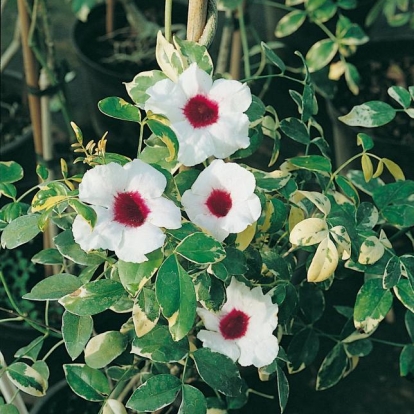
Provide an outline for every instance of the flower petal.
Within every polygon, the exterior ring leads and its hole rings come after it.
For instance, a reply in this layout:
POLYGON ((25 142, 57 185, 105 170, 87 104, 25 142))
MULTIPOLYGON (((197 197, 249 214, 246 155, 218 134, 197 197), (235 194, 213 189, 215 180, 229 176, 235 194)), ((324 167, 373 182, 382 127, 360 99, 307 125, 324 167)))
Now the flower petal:
POLYGON ((115 252, 120 259, 127 262, 138 263, 144 262, 148 259, 145 255, 163 246, 165 238, 165 234, 157 227, 149 223, 145 223, 141 226, 136 228, 126 228, 123 233, 123 238, 115 252))
POLYGON ((230 340, 225 340, 219 333, 205 330, 200 330, 196 337, 203 342, 203 346, 209 348, 213 351, 218 352, 229 357, 236 362, 240 355, 240 349, 234 341, 230 340))
POLYGON ((226 113, 245 112, 249 107, 252 101, 252 96, 249 87, 236 80, 219 79, 214 82, 209 94, 211 98, 220 104, 220 112, 226 113))
POLYGON ((211 76, 204 71, 198 67, 196 63, 192 63, 179 77, 178 84, 184 92, 188 98, 190 98, 199 94, 206 95, 208 94, 213 83, 211 76))
POLYGON ((164 227, 170 229, 176 229, 181 227, 181 214, 180 210, 172 201, 167 199, 163 197, 157 197, 159 198, 147 200, 147 204, 151 212, 150 213, 147 220, 156 226, 160 227, 164 227))
POLYGON ((138 191, 143 198, 153 198, 160 197, 163 193, 167 184, 167 181, 164 175, 153 167, 138 159, 136 159, 131 162, 126 164, 124 168, 127 178, 125 189, 125 191, 138 191))
POLYGON ((105 165, 99 165, 86 172, 79 186, 79 199, 83 201, 91 204, 105 207, 109 207, 113 201, 113 197, 119 192, 123 192, 127 181, 127 176, 121 165, 114 163, 110 163, 105 165))

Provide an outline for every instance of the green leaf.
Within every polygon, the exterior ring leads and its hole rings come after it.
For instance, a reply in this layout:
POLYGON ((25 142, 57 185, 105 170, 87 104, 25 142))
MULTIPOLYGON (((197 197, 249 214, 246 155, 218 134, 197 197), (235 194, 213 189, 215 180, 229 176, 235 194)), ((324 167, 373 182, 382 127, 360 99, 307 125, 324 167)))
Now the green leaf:
POLYGON ((167 327, 160 325, 156 325, 150 332, 139 338, 135 337, 132 344, 131 352, 153 361, 167 363, 180 361, 185 358, 189 350, 189 345, 188 340, 186 337, 178 341, 174 341, 167 327))
POLYGON ((286 69, 286 66, 282 59, 278 56, 277 55, 266 43, 262 42, 261 45, 266 56, 268 60, 278 68, 279 68, 281 73, 284 73, 286 69))
POLYGON ((357 136, 357 144, 362 146, 362 147, 364 151, 368 151, 374 147, 374 142, 372 138, 368 135, 364 133, 358 133, 357 136))
POLYGON ((304 169, 318 172, 327 173, 331 172, 332 168, 331 163, 329 159, 322 156, 316 155, 310 155, 306 156, 300 156, 288 159, 289 162, 295 166, 304 169))
POLYGON ((394 287, 399 281, 402 273, 402 268, 400 260, 398 256, 392 256, 388 262, 385 269, 383 280, 383 285, 384 289, 390 289, 394 287))
POLYGON ((288 348, 287 353, 289 361, 288 368, 290 373, 300 372, 312 363, 317 355, 319 348, 319 337, 311 327, 305 327, 293 336, 288 348))
POLYGON ((0 408, 1 414, 19 414, 19 410, 18 409, 15 405, 11 404, 6 404, 4 405, 0 405, 0 408))
POLYGON ((207 264, 219 262, 225 257, 225 251, 222 246, 221 243, 212 237, 202 232, 198 232, 185 237, 176 248, 175 252, 192 262, 200 264, 207 264))
POLYGON ((393 299, 393 296, 389 290, 383 288, 382 283, 382 279, 376 278, 366 281, 357 294, 354 312, 354 325, 359 331, 368 334, 370 334, 374 332, 379 324, 385 317, 391 307, 393 299))
POLYGON ((337 175, 335 178, 335 181, 346 197, 350 198, 353 202, 355 205, 359 204, 359 195, 357 190, 349 179, 341 175, 337 175))
POLYGON ((57 235, 54 239, 55 246, 61 254, 63 256, 77 264, 87 266, 98 265, 103 263, 104 259, 100 255, 92 253, 87 253, 81 249, 79 245, 74 241, 73 235, 71 230, 65 230, 57 235))
POLYGON ((29 215, 21 216, 12 221, 3 231, 1 238, 1 247, 9 249, 13 249, 28 242, 34 238, 41 231, 38 225, 40 214, 30 214, 29 215))
POLYGON ((189 275, 182 267, 179 263, 175 255, 171 255, 163 263, 158 272, 155 286, 156 296, 161 308, 163 314, 168 320, 170 331, 174 340, 178 341, 184 337, 192 329, 196 311, 196 296, 193 283, 189 275))
POLYGON ((400 279, 396 286, 394 286, 394 291, 397 297, 404 306, 412 312, 414 312, 414 290, 412 286, 408 280, 404 278, 405 279, 400 279))
POLYGON ((296 141, 306 145, 310 143, 310 137, 309 132, 305 124, 300 120, 291 116, 290 118, 283 119, 280 123, 280 127, 283 133, 285 133, 287 136, 296 141))
POLYGON ((13 384, 19 389, 28 394, 38 397, 44 396, 48 387, 47 379, 42 376, 39 372, 25 363, 21 362, 15 362, 8 367, 6 372, 8 377, 13 384))
POLYGON ((17 194, 17 190, 15 186, 15 185, 7 183, 1 183, 0 181, 0 196, 3 195, 6 197, 13 199, 15 198, 17 194))
POLYGON ((245 257, 243 252, 235 248, 230 247, 225 249, 226 255, 224 259, 220 262, 211 266, 214 271, 215 266, 220 265, 224 267, 228 275, 242 275, 247 272, 248 268, 246 261, 246 257, 245 257))
POLYGON ((14 161, 0 161, 0 183, 5 184, 13 183, 22 179, 24 175, 24 171, 20 164, 14 161))
POLYGON ((400 260, 402 264, 405 275, 407 276, 410 283, 414 290, 414 255, 410 254, 406 254, 402 256, 401 255, 400 260))
POLYGON ((108 97, 103 99, 98 102, 98 107, 101 112, 110 117, 126 121, 137 122, 141 122, 141 115, 139 110, 136 106, 129 103, 122 98, 116 97, 108 97))
POLYGON ((308 66, 310 72, 314 72, 319 70, 326 66, 333 58, 336 54, 338 50, 338 44, 330 39, 324 39, 315 43, 309 50, 306 55, 306 62, 308 66))
POLYGON ((414 344, 414 312, 407 310, 405 316, 405 325, 408 333, 410 337, 414 344))
POLYGON ((370 128, 384 125, 393 120, 396 114, 396 110, 387 103, 380 101, 371 101, 360 105, 354 106, 351 111, 347 114, 338 118, 340 120, 350 126, 358 126, 370 128))
POLYGON ((325 300, 323 292, 319 289, 316 285, 308 283, 304 283, 299 290, 299 305, 307 321, 313 323, 320 319, 324 312, 325 308, 325 300))
POLYGON ((387 184, 374 189, 373 194, 373 199, 378 208, 381 210, 389 205, 394 204, 410 204, 411 197, 414 192, 414 181, 401 181, 403 182, 398 182, 387 184))
POLYGON ((379 215, 377 208, 371 203, 367 202, 362 202, 358 207, 356 216, 357 224, 357 229, 364 230, 369 230, 373 229, 376 224, 378 223, 379 215))
POLYGON ((107 331, 91 338, 85 349, 85 363, 92 368, 100 369, 105 367, 116 358, 125 350, 128 343, 127 336, 117 331, 107 331))
POLYGON ((411 101, 411 96, 409 91, 404 88, 400 86, 391 86, 387 91, 390 97, 391 97, 396 101, 404 108, 409 108, 411 101))
POLYGON ((262 101, 257 97, 253 95, 252 97, 252 101, 249 107, 245 113, 248 117, 250 122, 254 122, 262 118, 266 110, 266 108, 262 101))
POLYGON ((356 66, 348 62, 345 65, 345 79, 349 89, 354 95, 358 95, 359 91, 360 79, 360 75, 356 66))
POLYGON ((72 360, 75 360, 83 351, 92 333, 93 325, 93 320, 91 316, 79 316, 66 311, 62 315, 62 334, 66 349, 72 360))
POLYGON ((357 340, 353 342, 345 344, 345 348, 348 355, 360 357, 362 357, 366 356, 372 351, 373 347, 372 341, 369 339, 360 339, 362 340, 357 340))
POLYGON ((41 350, 44 342, 45 337, 43 336, 39 336, 32 341, 26 346, 19 349, 15 354, 15 358, 20 358, 22 357, 27 358, 33 361, 34 362, 36 361, 41 350))
POLYGON ((120 283, 109 279, 103 279, 90 282, 85 284, 72 293, 60 298, 59 303, 64 306, 66 310, 77 315, 82 316, 92 315, 100 313, 109 308, 119 300, 125 291, 120 283))
POLYGON ((161 70, 157 70, 142 72, 135 76, 131 82, 125 84, 127 92, 133 101, 142 109, 146 101, 150 97, 146 93, 147 89, 154 85, 159 81, 168 78, 161 70))
POLYGON ((62 256, 57 249, 53 248, 47 248, 37 253, 33 256, 31 260, 32 262, 37 264, 56 265, 62 265, 63 263, 63 258, 62 256))
POLYGON ((280 170, 276 170, 270 173, 255 169, 251 169, 255 177, 256 181, 256 187, 266 192, 271 192, 279 190, 289 183, 289 179, 290 181, 291 174, 284 172, 280 170))
POLYGON ((295 32, 303 24, 305 20, 307 15, 305 11, 299 10, 295 10, 289 13, 288 13, 279 20, 276 26, 275 33, 275 37, 284 37, 289 35, 295 32))
POLYGON ((414 344, 405 345, 401 352, 400 357, 400 375, 403 376, 413 376, 414 374, 414 344))
POLYGON ((68 199, 68 204, 75 210, 77 214, 83 217, 88 224, 92 227, 94 227, 96 223, 97 219, 97 215, 95 210, 91 207, 87 205, 83 204, 83 203, 76 199, 68 199))
POLYGON ((213 72, 213 63, 211 58, 206 47, 195 42, 190 41, 181 39, 177 37, 174 37, 174 42, 181 54, 187 58, 189 64, 193 63, 197 63, 198 67, 206 72, 211 75, 213 72))
POLYGON ((188 384, 184 384, 182 388, 182 400, 181 404, 179 408, 178 414, 207 414, 207 402, 202 392, 198 389, 188 384))
POLYGON ((138 411, 156 411, 170 404, 175 400, 182 386, 180 378, 167 374, 161 374, 149 378, 144 384, 137 388, 127 402, 125 407, 138 411))
POLYGON ((214 352, 207 348, 202 348, 195 351, 193 354, 194 361, 198 372, 203 380, 212 388, 228 396, 237 396, 240 394, 242 386, 242 381, 236 365, 230 358, 220 353, 214 352))
POLYGON ((147 123, 152 132, 156 136, 165 144, 167 149, 168 149, 169 155, 166 159, 167 163, 168 162, 175 160, 178 152, 179 145, 177 137, 174 131, 168 126, 158 121, 153 119, 149 119, 147 123))
POLYGON ((157 250, 148 254, 147 255, 148 261, 141 263, 137 263, 125 262, 119 259, 117 266, 120 280, 126 291, 132 295, 136 295, 138 291, 140 291, 147 282, 155 273, 161 264, 163 259, 163 254, 161 250, 157 250))
POLYGON ((276 369, 277 376, 277 380, 276 378, 279 400, 279 404, 281 412, 282 413, 283 413, 288 401, 289 393, 289 384, 285 374, 280 366, 277 363, 277 371, 276 369))
POLYGON ((104 400, 109 395, 111 390, 106 377, 102 372, 87 365, 83 364, 64 364, 63 366, 67 382, 74 393, 87 400, 99 402, 104 400))
POLYGON ((24 299, 43 301, 44 300, 57 300, 64 296, 69 294, 75 291, 82 286, 82 282, 76 276, 69 274, 57 274, 48 277, 44 279, 39 282, 33 287, 31 291, 23 296, 24 299))
POLYGON ((317 376, 316 386, 316 390, 324 390, 330 388, 338 383, 345 373, 348 365, 348 359, 345 351, 344 344, 338 343, 328 354, 323 361, 319 369, 317 376))
POLYGON ((136 335, 139 337, 145 335, 153 329, 156 325, 159 319, 160 315, 160 307, 156 299, 155 291, 152 289, 144 287, 139 294, 133 307, 133 319, 135 330, 136 335))

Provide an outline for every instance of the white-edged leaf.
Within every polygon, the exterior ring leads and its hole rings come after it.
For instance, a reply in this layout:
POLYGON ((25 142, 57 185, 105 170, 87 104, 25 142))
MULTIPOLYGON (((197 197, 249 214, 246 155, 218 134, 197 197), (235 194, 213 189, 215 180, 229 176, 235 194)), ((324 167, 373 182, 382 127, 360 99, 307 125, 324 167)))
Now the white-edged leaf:
POLYGON ((42 376, 39 372, 30 366, 25 363, 21 362, 15 362, 8 367, 6 372, 8 377, 13 384, 19 389, 28 394, 38 397, 44 396, 48 387, 47 379, 42 376))
POLYGON ((298 191, 298 193, 302 195, 312 202, 324 215, 328 215, 331 209, 331 204, 328 198, 324 195, 318 192, 310 191, 298 191))
POLYGON ((159 31, 157 35, 156 54, 157 63, 162 70, 164 74, 168 76, 173 82, 177 81, 178 77, 184 70, 186 65, 181 56, 171 43, 166 40, 161 31, 159 31))

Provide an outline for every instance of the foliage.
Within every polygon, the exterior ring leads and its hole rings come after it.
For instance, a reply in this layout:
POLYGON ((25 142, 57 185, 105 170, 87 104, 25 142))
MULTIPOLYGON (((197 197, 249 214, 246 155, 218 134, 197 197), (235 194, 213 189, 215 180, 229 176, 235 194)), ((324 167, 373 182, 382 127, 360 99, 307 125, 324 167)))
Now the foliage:
MULTIPOLYGON (((147 254, 147 260, 134 262, 119 259, 110 248, 83 249, 76 241, 75 221, 84 220, 93 236, 100 226, 98 209, 80 197, 86 174, 113 163, 124 167, 131 164, 131 158, 106 151, 107 136, 96 143, 86 141, 75 123, 76 142, 72 146, 78 157, 74 162, 86 165, 86 172, 73 174, 65 161, 61 160, 61 178, 50 180, 45 169, 38 166, 39 185, 32 189, 33 197, 30 207, 23 203, 15 185, 23 176, 22 168, 13 161, 0 163, 0 194, 9 200, 0 210, 1 248, 15 249, 27 243, 52 224, 58 229, 53 248, 38 253, 33 260, 37 264, 57 267, 57 271, 24 294, 24 300, 59 303, 64 309, 60 330, 52 332, 60 337, 73 363, 64 364, 66 380, 75 394, 102 407, 104 413, 155 411, 172 406, 178 413, 206 413, 210 407, 235 408, 245 404, 251 391, 247 388, 237 359, 203 346, 197 335, 209 322, 199 317, 199 308, 216 313, 223 310, 230 299, 228 287, 234 279, 254 292, 261 291, 278 309, 278 325, 274 333, 279 343, 278 355, 268 364, 258 367, 261 379, 276 382, 282 413, 288 403, 289 375, 299 372, 314 364, 318 356, 322 357, 316 380, 316 389, 322 390, 332 387, 356 368, 359 359, 369 354, 376 341, 376 332, 394 305, 399 304, 405 309, 405 325, 410 341, 401 345, 400 372, 403 377, 413 375, 414 320, 414 256, 412 248, 414 221, 414 182, 404 179, 404 174, 396 163, 373 153, 374 142, 368 134, 358 134, 357 139, 362 151, 336 170, 332 164, 323 130, 317 120, 318 104, 309 70, 330 63, 333 52, 346 55, 345 51, 365 40, 363 32, 340 17, 337 42, 321 41, 307 57, 296 56, 304 75, 296 75, 266 43, 261 44, 263 60, 277 69, 277 76, 296 85, 290 94, 298 109, 298 116, 279 119, 277 110, 253 96, 247 112, 250 145, 226 157, 226 163, 237 162, 255 178, 254 196, 260 201, 261 213, 254 222, 220 241, 189 220, 181 204, 182 197, 214 162, 212 156, 192 168, 178 162, 180 143, 168 117, 146 110, 154 86, 169 79, 175 81, 194 63, 207 75, 214 73, 212 60, 204 46, 178 39, 170 43, 158 33, 157 61, 161 69, 138 74, 127 87, 133 104, 116 97, 109 97, 99 102, 99 107, 106 115, 141 125, 136 159, 151 165, 165 178, 164 197, 181 211, 181 228, 165 228, 162 246, 147 254), (338 281, 360 284, 350 307, 335 303, 335 311, 343 317, 341 326, 325 326, 333 311, 325 305, 338 281), (262 171, 249 165, 247 157, 256 153, 264 139, 272 140, 273 148, 262 171), (278 160, 281 146, 290 144, 291 140, 303 145, 303 154, 284 160, 278 160), (320 337, 330 338, 332 347, 326 355, 320 355, 320 337), (347 164, 356 159, 361 160, 361 169, 341 175, 347 164), (398 237, 406 237, 409 251, 397 251, 398 237), (395 178, 392 183, 380 179, 385 168, 395 178), (321 61, 312 57, 315 50, 326 57, 321 61), (101 331, 97 327, 101 323, 112 326, 101 331), (150 129, 150 137, 144 140, 144 130, 150 129), (117 315, 115 328, 109 319, 117 315)), ((20 359, 1 370, 19 390, 34 396, 42 396, 47 392, 49 372, 47 358, 38 358, 42 348, 32 343, 20 355, 20 359)), ((388 92, 402 108, 394 109, 380 102, 369 102, 353 110, 342 119, 346 124, 374 127, 390 122, 396 110, 412 116, 414 96, 413 89, 393 88, 388 92)), ((320 25, 338 10, 326 6, 320 14, 317 8, 307 10, 320 25)), ((288 18, 297 28, 304 15, 296 14, 288 18)), ((50 334, 49 327, 33 324, 44 335, 50 334)), ((283 25, 278 28, 285 34, 290 31, 283 25)), ((221 80, 221 74, 214 74, 214 80, 221 80)), ((143 245, 150 240, 136 240, 143 245)))

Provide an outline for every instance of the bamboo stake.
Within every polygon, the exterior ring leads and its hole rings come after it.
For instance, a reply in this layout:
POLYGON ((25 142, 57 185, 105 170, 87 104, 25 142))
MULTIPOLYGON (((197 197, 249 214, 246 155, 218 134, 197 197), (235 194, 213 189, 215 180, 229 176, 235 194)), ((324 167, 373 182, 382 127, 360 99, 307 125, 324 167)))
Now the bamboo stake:
POLYGON ((207 15, 207 10, 208 0, 189 0, 188 14, 187 25, 187 40, 197 42, 200 38, 202 34, 205 27, 207 15))
MULTIPOLYGON (((30 23, 30 18, 28 14, 24 0, 18 0, 17 3, 21 29, 21 37, 23 57, 25 77, 27 86, 38 90, 38 73, 37 66, 34 55, 29 47, 28 43, 30 23)), ((29 93, 28 96, 28 100, 30 115, 33 131, 33 135, 35 151, 37 155, 42 156, 43 151, 41 133, 41 118, 40 99, 39 97, 29 93)))
POLYGON ((106 33, 107 35, 113 32, 114 30, 114 12, 115 4, 116 0, 106 0, 106 33))

